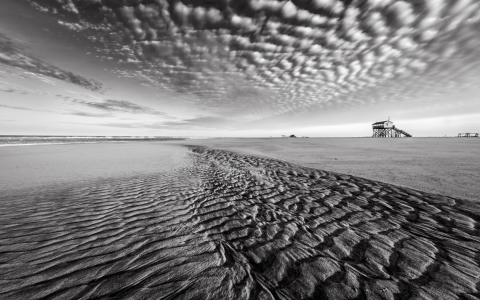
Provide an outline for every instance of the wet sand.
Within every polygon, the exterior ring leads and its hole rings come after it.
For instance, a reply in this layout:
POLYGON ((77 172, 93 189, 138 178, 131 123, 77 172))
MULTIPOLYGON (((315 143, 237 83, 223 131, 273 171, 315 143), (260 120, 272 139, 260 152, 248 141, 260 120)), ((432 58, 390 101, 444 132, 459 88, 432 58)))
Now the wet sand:
MULTIPOLYGON (((278 160, 195 146, 185 147, 158 143, 147 150, 136 149, 134 144, 125 153, 158 152, 160 171, 123 174, 127 167, 115 168, 111 166, 122 155, 118 154, 109 160, 107 150, 90 167, 104 168, 104 176, 88 179, 88 174, 78 183, 74 177, 65 179, 62 184, 51 185, 48 180, 29 189, 19 190, 2 197, 0 209, 0 299, 478 299, 480 295, 480 203, 427 193, 363 178, 310 168, 278 160)), ((59 148, 52 148, 42 159, 58 157, 59 148)), ((50 163, 42 167, 46 171, 58 168, 50 163)), ((136 165, 149 165, 146 159, 136 165)), ((22 156, 9 160, 22 161, 22 156)))
POLYGON ((113 178, 129 177, 141 175, 162 173, 183 164, 187 149, 173 145, 169 145, 164 142, 136 143, 98 143, 45 145, 27 146, 0 147, 0 190, 4 193, 18 193, 24 190, 30 191, 45 188, 60 188, 66 184, 87 184, 92 181, 113 178))

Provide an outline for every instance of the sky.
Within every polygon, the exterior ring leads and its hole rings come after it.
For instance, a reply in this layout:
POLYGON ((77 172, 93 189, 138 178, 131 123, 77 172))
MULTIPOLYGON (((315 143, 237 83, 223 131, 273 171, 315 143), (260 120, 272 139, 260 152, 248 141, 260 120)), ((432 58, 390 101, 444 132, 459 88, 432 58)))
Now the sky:
POLYGON ((166 136, 275 136, 295 134, 299 136, 370 136, 372 123, 390 118, 396 126, 415 136, 451 136, 463 132, 480 132, 480 0, 161 0, 2 0, 0 7, 0 135, 143 135, 166 136))

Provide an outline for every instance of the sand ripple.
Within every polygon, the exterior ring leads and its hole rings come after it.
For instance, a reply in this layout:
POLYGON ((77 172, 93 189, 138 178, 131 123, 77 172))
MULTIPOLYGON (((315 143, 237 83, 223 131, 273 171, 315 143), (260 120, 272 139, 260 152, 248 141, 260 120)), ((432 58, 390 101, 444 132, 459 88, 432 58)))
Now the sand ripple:
POLYGON ((46 190, 2 200, 0 212, 0 299, 336 299, 480 299, 480 242, 479 227, 480 205, 473 202, 430 194, 355 177, 296 166, 285 162, 196 147, 192 147, 191 163, 188 167, 157 175, 99 182, 86 186, 46 190))

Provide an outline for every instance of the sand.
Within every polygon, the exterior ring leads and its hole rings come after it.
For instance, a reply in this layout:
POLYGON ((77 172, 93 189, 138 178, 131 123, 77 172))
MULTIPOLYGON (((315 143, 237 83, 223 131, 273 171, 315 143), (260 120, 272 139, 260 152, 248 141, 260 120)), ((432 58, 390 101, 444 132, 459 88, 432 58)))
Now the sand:
POLYGON ((92 181, 113 178, 130 177, 134 176, 161 173, 180 166, 183 162, 187 149, 161 142, 149 142, 133 143, 62 144, 56 145, 21 146, 9 147, 0 147, 0 189, 4 194, 9 193, 15 194, 25 190, 31 191, 36 189, 49 188, 60 188, 66 184, 72 183, 79 184, 87 184, 92 181))
MULTIPOLYGON (((479 225, 480 203, 473 201, 427 193, 363 178, 310 168, 278 160, 197 146, 175 146, 181 158, 171 163, 167 162, 172 145, 155 144, 149 151, 156 148, 165 166, 158 172, 137 172, 129 176, 115 169, 106 176, 81 181, 65 180, 61 186, 44 183, 33 188, 21 190, 2 197, 0 209, 0 299, 480 299, 480 244, 479 225)), ((132 145, 127 151, 133 154, 143 151, 132 145)), ((50 155, 54 158, 60 150, 52 149, 50 155)), ((55 170, 51 163, 44 170, 55 170)), ((97 162, 107 158, 105 152, 97 162)))
POLYGON ((480 138, 403 138, 391 139, 353 138, 324 138, 292 139, 272 138, 258 139, 225 139, 191 140, 187 143, 191 145, 201 145, 221 149, 233 151, 244 154, 257 155, 283 160, 308 167, 348 174, 438 194, 474 200, 480 200, 480 138))

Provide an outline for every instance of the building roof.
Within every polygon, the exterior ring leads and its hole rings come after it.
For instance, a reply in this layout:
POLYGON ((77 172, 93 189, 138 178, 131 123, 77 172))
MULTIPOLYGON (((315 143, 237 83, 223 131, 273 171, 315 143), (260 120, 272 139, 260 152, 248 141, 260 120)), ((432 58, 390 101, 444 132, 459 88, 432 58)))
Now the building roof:
POLYGON ((373 123, 372 125, 383 124, 387 122, 392 122, 389 120, 385 120, 387 121, 381 121, 373 123))

